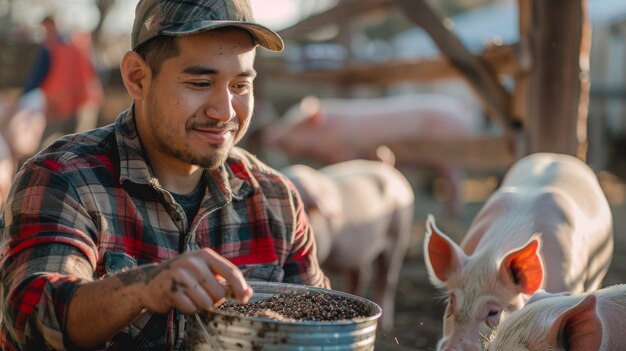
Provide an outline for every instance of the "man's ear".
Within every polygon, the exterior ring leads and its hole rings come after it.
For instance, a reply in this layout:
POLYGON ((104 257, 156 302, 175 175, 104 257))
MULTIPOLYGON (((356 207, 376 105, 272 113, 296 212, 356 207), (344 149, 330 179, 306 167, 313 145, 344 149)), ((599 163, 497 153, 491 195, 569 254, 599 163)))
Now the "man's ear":
POLYGON ((142 100, 144 97, 146 87, 151 76, 151 72, 147 63, 139 54, 133 51, 129 51, 123 56, 120 66, 122 78, 125 86, 129 94, 133 100, 142 100))

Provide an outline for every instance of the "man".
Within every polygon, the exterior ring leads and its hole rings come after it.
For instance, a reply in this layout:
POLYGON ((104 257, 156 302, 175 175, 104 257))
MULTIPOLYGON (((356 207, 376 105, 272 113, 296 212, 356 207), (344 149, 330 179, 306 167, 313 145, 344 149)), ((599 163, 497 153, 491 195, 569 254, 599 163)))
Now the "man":
POLYGON ((186 315, 206 310, 232 292, 237 300, 245 304, 253 293, 245 278, 329 287, 328 281, 317 264, 314 239, 295 188, 284 177, 234 145, 242 138, 249 124, 253 107, 254 58, 256 44, 277 52, 284 46, 278 34, 254 22, 248 0, 141 0, 137 6, 132 35, 132 50, 121 61, 122 78, 134 104, 111 125, 60 139, 28 161, 18 173, 5 208, 1 262, 3 317, 0 345, 3 350, 24 349, 64 349, 175 350, 184 348, 186 315))
POLYGON ((81 108, 88 105, 95 109, 101 102, 102 94, 100 81, 89 56, 71 41, 61 36, 52 17, 45 17, 42 22, 45 33, 45 39, 34 63, 30 76, 24 86, 23 92, 24 96, 36 89, 41 89, 46 100, 46 126, 41 139, 42 145, 46 145, 49 138, 55 138, 61 135, 72 133, 76 131, 81 108))

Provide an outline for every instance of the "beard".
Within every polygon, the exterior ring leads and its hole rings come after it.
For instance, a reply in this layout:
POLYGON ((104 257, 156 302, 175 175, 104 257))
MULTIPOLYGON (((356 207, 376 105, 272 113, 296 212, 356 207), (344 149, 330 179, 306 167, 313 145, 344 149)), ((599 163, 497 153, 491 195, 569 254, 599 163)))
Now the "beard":
POLYGON ((217 168, 225 162, 228 156, 228 152, 231 148, 231 146, 222 145, 218 146, 214 145, 209 146, 206 154, 199 154, 175 148, 169 144, 159 139, 158 144, 162 151, 163 152, 169 155, 187 163, 203 167, 209 169, 213 169, 217 168))
MULTIPOLYGON (((149 126, 152 137, 161 152, 189 164, 200 166, 209 169, 215 169, 222 165, 226 160, 231 149, 245 131, 246 125, 242 128, 238 121, 223 122, 214 120, 204 120, 201 122, 196 122, 192 121, 186 124, 183 135, 177 134, 180 128, 175 119, 167 118, 156 107, 150 109, 149 114, 154 121, 159 121, 159 123, 150 123, 149 126), (229 130, 233 134, 233 138, 222 144, 207 144, 201 148, 195 147, 187 143, 187 131, 191 130, 198 127, 202 128, 220 130, 229 130)), ((153 103, 148 106, 158 106, 153 103)))

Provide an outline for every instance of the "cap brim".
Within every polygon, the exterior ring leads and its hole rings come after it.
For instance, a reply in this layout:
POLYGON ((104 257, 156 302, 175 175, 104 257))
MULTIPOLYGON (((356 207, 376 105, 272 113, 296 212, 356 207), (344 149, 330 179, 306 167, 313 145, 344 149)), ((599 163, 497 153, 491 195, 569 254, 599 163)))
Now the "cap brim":
POLYGON ((177 26, 173 26, 162 30, 161 34, 173 36, 187 35, 223 27, 238 27, 247 30, 254 38, 257 44, 269 50, 278 52, 283 50, 284 46, 282 38, 275 32, 266 27, 256 23, 236 21, 216 20, 212 21, 208 20, 189 23, 177 26))

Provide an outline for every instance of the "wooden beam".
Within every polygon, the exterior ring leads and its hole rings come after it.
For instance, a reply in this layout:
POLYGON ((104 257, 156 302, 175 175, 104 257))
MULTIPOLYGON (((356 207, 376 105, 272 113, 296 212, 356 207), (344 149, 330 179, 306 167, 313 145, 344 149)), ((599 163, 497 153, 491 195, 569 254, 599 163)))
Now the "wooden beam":
POLYGON ((302 20, 290 27, 283 29, 279 33, 283 39, 301 39, 313 31, 327 25, 342 23, 347 19, 352 18, 356 15, 363 15, 370 11, 391 8, 393 5, 393 0, 345 0, 339 2, 337 5, 321 13, 315 14, 302 20))
POLYGON ((620 85, 622 86, 600 85, 596 84, 591 87, 590 94, 591 99, 607 99, 622 100, 626 101, 626 86, 620 85))
POLYGON ((533 24, 532 41, 534 58, 529 85, 528 138, 529 152, 551 152, 566 153, 586 160, 587 139, 586 131, 589 90, 589 52, 591 44, 591 27, 586 13, 587 0, 532 0, 533 24))
POLYGON ((516 141, 517 146, 516 151, 518 158, 527 154, 529 148, 527 143, 528 139, 527 134, 528 130, 529 102, 529 72, 532 66, 532 60, 533 60, 531 43, 532 33, 532 7, 531 0, 518 0, 518 18, 519 38, 517 55, 521 70, 513 76, 514 80, 514 84, 511 105, 511 114, 513 119, 518 122, 516 141))
POLYGON ((433 161, 444 161, 454 163, 473 169, 483 169, 504 168, 508 167, 514 163, 516 159, 515 153, 512 147, 512 141, 506 137, 485 135, 467 138, 445 139, 434 139, 430 140, 423 138, 407 141, 401 141, 385 145, 395 153, 397 165, 410 164, 429 163, 433 161))
POLYGON ((431 37, 441 51, 463 75, 474 89, 495 121, 501 126, 506 133, 511 133, 514 122, 511 116, 510 110, 511 96, 500 83, 492 68, 482 60, 469 52, 452 32, 444 26, 443 22, 424 0, 394 0, 404 10, 404 14, 412 21, 423 28, 431 37))
MULTIPOLYGON (((356 63, 349 66, 335 69, 307 69, 300 72, 284 69, 289 65, 279 58, 275 60, 271 57, 264 57, 257 62, 257 69, 264 76, 270 76, 274 79, 319 82, 341 84, 366 84, 389 85, 396 82, 425 82, 458 77, 462 77, 462 73, 445 58, 393 60, 379 64, 362 64, 356 63)), ((517 44, 495 47, 481 54, 480 58, 489 64, 498 75, 520 74, 522 69, 517 59, 517 44)))

